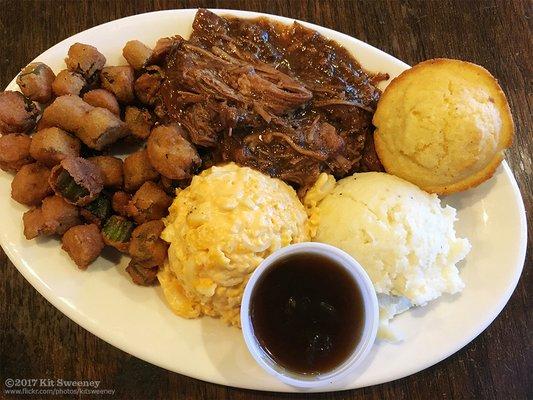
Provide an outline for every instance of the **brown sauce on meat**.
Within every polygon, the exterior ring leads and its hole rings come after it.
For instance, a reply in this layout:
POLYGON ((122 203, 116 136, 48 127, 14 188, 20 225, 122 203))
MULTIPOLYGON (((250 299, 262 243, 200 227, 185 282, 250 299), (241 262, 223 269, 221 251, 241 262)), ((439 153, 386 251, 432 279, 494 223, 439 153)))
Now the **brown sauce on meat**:
POLYGON ((262 347, 275 362, 294 372, 312 374, 328 372, 343 363, 350 355, 361 338, 365 318, 362 295, 358 285, 345 269, 330 259, 316 254, 297 254, 281 260, 263 275, 254 289, 251 299, 251 318, 253 331, 262 347))
POLYGON ((342 46, 299 24, 285 25, 276 23, 264 18, 252 20, 218 16, 206 10, 199 10, 193 24, 193 31, 188 41, 177 37, 166 59, 164 69, 166 77, 159 92, 161 101, 158 111, 167 118, 182 125, 193 143, 200 147, 205 167, 221 161, 234 161, 241 165, 252 167, 304 189, 310 186, 321 172, 328 172, 340 178, 357 171, 382 170, 374 150, 371 119, 381 92, 374 85, 387 77, 365 72, 359 64, 342 46))

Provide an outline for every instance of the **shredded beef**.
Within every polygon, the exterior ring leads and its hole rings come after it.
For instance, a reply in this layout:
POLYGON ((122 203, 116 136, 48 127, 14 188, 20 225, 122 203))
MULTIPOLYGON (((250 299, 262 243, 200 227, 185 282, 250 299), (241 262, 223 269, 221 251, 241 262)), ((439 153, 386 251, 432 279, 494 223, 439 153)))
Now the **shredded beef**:
POLYGON ((264 18, 251 20, 221 17, 201 8, 195 17, 192 34, 189 40, 173 39, 163 66, 165 78, 159 90, 160 112, 171 122, 180 123, 193 143, 198 146, 203 159, 210 159, 206 166, 223 161, 234 161, 241 165, 253 167, 272 176, 283 179, 303 191, 313 183, 321 172, 329 172, 339 178, 357 171, 383 170, 373 148, 371 119, 381 92, 374 85, 388 76, 381 74, 371 74, 363 70, 356 60, 343 47, 298 23, 287 26, 274 23, 264 18))

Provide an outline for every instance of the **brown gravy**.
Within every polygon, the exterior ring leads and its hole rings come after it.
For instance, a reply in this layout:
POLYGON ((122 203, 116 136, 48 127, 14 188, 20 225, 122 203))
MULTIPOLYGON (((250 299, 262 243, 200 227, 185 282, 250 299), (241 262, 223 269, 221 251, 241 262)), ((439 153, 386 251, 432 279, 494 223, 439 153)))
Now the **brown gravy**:
POLYGON ((361 339, 365 317, 361 290, 349 273, 340 265, 326 257, 313 254, 296 254, 279 261, 268 270, 257 283, 252 294, 250 312, 253 331, 263 349, 275 362, 296 373, 313 374, 328 372, 344 362, 361 339))

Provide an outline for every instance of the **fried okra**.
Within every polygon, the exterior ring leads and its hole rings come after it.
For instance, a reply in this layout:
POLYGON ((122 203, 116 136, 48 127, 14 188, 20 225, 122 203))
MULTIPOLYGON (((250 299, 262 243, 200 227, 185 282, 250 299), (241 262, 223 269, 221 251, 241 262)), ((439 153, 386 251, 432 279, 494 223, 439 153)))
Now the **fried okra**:
POLYGON ((130 205, 129 204, 132 198, 131 194, 122 191, 118 191, 113 194, 112 199, 112 209, 119 215, 126 217, 128 216, 129 210, 130 205))
POLYGON ((60 96, 70 94, 78 96, 87 83, 83 76, 75 72, 67 70, 63 70, 59 72, 52 84, 52 90, 55 96, 60 96))
POLYGON ((50 185, 56 194, 63 197, 69 203, 81 206, 85 206, 94 200, 103 189, 103 178, 102 173, 99 167, 93 163, 81 157, 67 157, 52 169, 49 180, 50 185))
POLYGON ((44 198, 41 207, 44 221, 47 230, 52 233, 61 235, 67 231, 70 228, 76 225, 80 224, 79 213, 77 207, 65 201, 65 199, 56 195, 55 195, 44 198))
POLYGON ((158 183, 164 191, 168 194, 172 196, 174 196, 176 192, 176 189, 183 189, 189 186, 191 181, 191 178, 189 178, 181 180, 174 180, 161 176, 161 177, 158 183))
POLYGON ((59 164, 65 157, 78 157, 80 153, 81 142, 78 138, 72 136, 68 133, 60 128, 53 127, 40 130, 33 135, 30 148, 30 155, 36 160, 49 167, 59 164))
POLYGON ((25 97, 22 93, 13 91, 0 92, 0 133, 3 134, 29 132, 33 128, 40 113, 39 108, 32 101, 25 97))
POLYGON ((137 40, 131 40, 133 41, 128 41, 123 49, 122 53, 127 62, 135 69, 140 69, 146 66, 147 62, 150 58, 152 54, 152 49, 147 46, 141 42, 137 40))
POLYGON ((5 171, 10 172, 16 172, 24 165, 32 163, 33 161, 30 155, 30 147, 32 140, 30 137, 24 134, 19 134, 18 133, 5 135, 0 137, 0 168, 5 171))
POLYGON ((172 195, 175 193, 176 185, 177 181, 161 176, 159 183, 160 185, 167 194, 172 195))
POLYGON ((65 95, 56 98, 44 111, 38 127, 40 129, 48 127, 58 127, 67 131, 74 133, 78 131, 80 127, 84 124, 86 115, 94 107, 83 101, 80 97, 72 95, 65 95))
POLYGON ((103 88, 113 93, 119 102, 127 104, 131 103, 134 99, 134 69, 130 66, 111 66, 103 68, 100 74, 101 83, 103 88))
POLYGON ((129 248, 129 253, 134 260, 145 268, 149 268, 157 266, 161 266, 164 262, 167 256, 168 243, 162 240, 160 236, 164 228, 164 223, 160 220, 153 220, 138 226, 133 230, 129 248))
POLYGON ((105 108, 94 107, 87 103, 77 96, 67 95, 59 97, 48 107, 44 111, 42 120, 39 124, 39 128, 43 128, 52 126, 56 126, 73 133, 85 144, 89 147, 96 150, 101 150, 106 146, 117 141, 128 134, 128 129, 126 124, 110 111, 105 108))
POLYGON ((161 125, 153 129, 147 143, 147 152, 150 163, 160 174, 170 179, 184 179, 190 177, 193 170, 201 164, 201 160, 194 146, 185 139, 183 130, 178 125, 161 125))
POLYGON ((84 207, 80 209, 81 216, 91 223, 94 223, 100 227, 102 226, 107 219, 111 216, 112 212, 111 200, 108 195, 102 192, 97 198, 90 203, 84 207))
POLYGON ((134 219, 136 223, 141 224, 148 221, 160 219, 167 215, 169 207, 173 200, 167 195, 163 189, 154 182, 149 181, 144 183, 134 195, 130 203, 128 210, 128 214, 134 219))
POLYGON ((92 263, 100 254, 104 247, 104 243, 98 226, 94 224, 90 224, 86 225, 78 225, 73 227, 66 231, 62 238, 62 249, 66 251, 80 269, 87 269, 88 265, 92 263))
POLYGON ((83 100, 94 107, 99 107, 107 109, 117 116, 120 116, 120 108, 118 102, 116 98, 113 94, 108 91, 104 89, 96 89, 86 92, 83 96, 83 100))
POLYGON ((50 169, 39 163, 33 163, 22 166, 15 176, 11 184, 11 195, 14 200, 22 204, 29 205, 27 206, 39 205, 44 198, 53 193, 53 192, 48 182, 50 175, 50 169))
POLYGON ((111 156, 94 156, 87 159, 99 167, 102 173, 104 187, 109 188, 114 188, 118 189, 122 188, 123 184, 123 161, 119 158, 111 156))
POLYGON ((41 207, 34 207, 24 213, 22 218, 23 220, 23 233, 26 239, 29 240, 33 239, 43 234, 45 234, 46 228, 45 222, 42 213, 41 207))
POLYGON ((128 133, 127 125, 107 109, 103 108, 94 108, 86 114, 84 123, 80 127, 75 133, 78 138, 89 147, 96 150, 100 150, 109 145, 126 136, 128 133))
POLYGON ((127 253, 129 249, 129 245, 132 232, 135 226, 133 222, 121 216, 111 215, 106 222, 102 230, 102 236, 105 243, 106 244, 113 247, 122 252, 127 253))
POLYGON ((65 60, 68 70, 74 72, 81 74, 85 79, 92 77, 93 74, 103 68, 106 62, 105 56, 98 51, 94 46, 80 43, 74 43, 69 49, 68 56, 65 60))
POLYGON ((155 180, 159 177, 159 173, 153 168, 148 158, 146 149, 133 153, 124 159, 124 189, 128 192, 133 192, 139 189, 142 185, 144 183, 151 180, 155 180))
POLYGON ((150 135, 154 122, 151 113, 146 109, 140 109, 136 107, 130 106, 126 108, 124 120, 128 127, 132 135, 137 138, 142 140, 146 139, 150 135))
POLYGON ((158 267, 146 268, 136 260, 132 259, 126 268, 126 272, 130 275, 131 278, 134 283, 141 286, 151 286, 157 282, 157 277, 158 267))
POLYGON ((134 87, 135 94, 137 97, 143 104, 151 105, 155 104, 156 96, 162 83, 164 79, 163 73, 160 67, 156 66, 150 66, 146 68, 146 72, 141 75, 135 82, 134 87))
POLYGON ((44 198, 41 206, 28 211, 23 215, 24 231, 25 238, 29 240, 42 235, 48 235, 57 234, 61 235, 73 226, 80 224, 79 214, 77 207, 68 203, 62 198, 56 195, 44 198))
POLYGON ((34 62, 23 68, 18 76, 16 81, 22 93, 31 100, 41 103, 48 103, 52 97, 52 84, 55 79, 55 75, 51 68, 41 62, 34 62))

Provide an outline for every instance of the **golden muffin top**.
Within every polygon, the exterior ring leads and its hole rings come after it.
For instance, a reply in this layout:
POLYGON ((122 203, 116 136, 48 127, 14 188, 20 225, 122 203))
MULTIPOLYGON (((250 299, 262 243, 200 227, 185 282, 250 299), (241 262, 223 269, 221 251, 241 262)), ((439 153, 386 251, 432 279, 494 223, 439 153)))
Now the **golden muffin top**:
POLYGON ((511 145, 514 129, 511 113, 505 95, 494 77, 483 67, 467 62, 448 59, 435 59, 423 62, 404 72, 392 81, 383 94, 378 104, 373 120, 376 130, 374 136, 377 153, 386 171, 407 180, 432 193, 448 194, 468 189, 491 177, 503 158, 503 151, 511 145))

